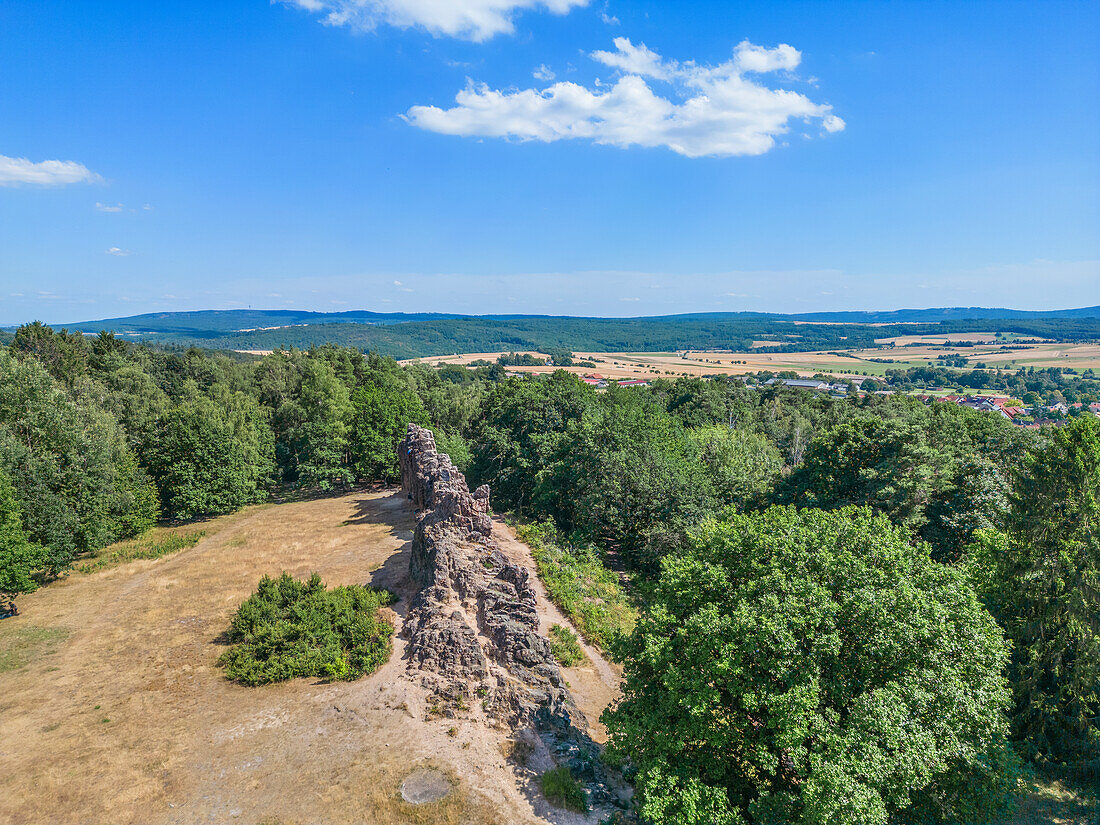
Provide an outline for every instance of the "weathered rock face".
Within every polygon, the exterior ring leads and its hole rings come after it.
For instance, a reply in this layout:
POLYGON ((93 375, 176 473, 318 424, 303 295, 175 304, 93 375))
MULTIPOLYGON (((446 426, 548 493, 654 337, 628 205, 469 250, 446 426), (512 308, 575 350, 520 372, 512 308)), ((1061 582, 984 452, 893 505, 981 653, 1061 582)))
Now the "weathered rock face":
POLYGON ((600 747, 589 737, 586 719, 574 703, 546 638, 540 635, 536 594, 530 585, 528 569, 509 562, 494 540, 488 487, 483 485, 471 494, 465 479, 446 455, 437 452, 432 432, 411 423, 398 449, 403 489, 420 512, 413 540, 410 574, 420 588, 403 623, 410 677, 417 679, 436 697, 438 711, 450 716, 468 709, 478 700, 490 720, 526 734, 533 730, 557 763, 568 765, 574 776, 583 782, 591 805, 624 807, 629 794, 618 775, 611 772, 600 759, 600 747))
POLYGON ((414 533, 410 573, 420 586, 404 624, 411 667, 434 693, 460 706, 476 693, 490 717, 515 728, 532 722, 538 730, 565 735, 571 731, 585 738, 586 722, 571 698, 546 638, 539 635, 535 593, 529 585, 527 569, 513 564, 502 554, 493 539, 488 487, 484 485, 471 494, 464 478, 446 455, 437 452, 431 431, 409 423, 406 437, 398 447, 403 489, 417 508, 423 510, 414 533))

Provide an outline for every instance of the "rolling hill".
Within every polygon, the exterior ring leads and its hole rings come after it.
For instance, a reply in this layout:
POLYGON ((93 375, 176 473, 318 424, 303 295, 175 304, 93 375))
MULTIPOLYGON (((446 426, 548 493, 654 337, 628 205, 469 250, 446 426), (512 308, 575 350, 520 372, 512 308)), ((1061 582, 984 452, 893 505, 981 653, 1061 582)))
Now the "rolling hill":
POLYGON ((255 350, 337 344, 400 358, 425 357, 457 353, 560 348, 575 351, 672 351, 682 349, 747 349, 766 341, 779 351, 809 351, 874 346, 877 339, 906 334, 945 334, 980 331, 1006 332, 1065 341, 1100 341, 1100 307, 1038 312, 1005 309, 958 307, 880 312, 845 312, 786 315, 761 313, 697 313, 665 316, 616 318, 522 315, 463 316, 434 313, 383 313, 361 310, 333 313, 288 310, 221 310, 157 313, 65 324, 70 331, 96 335, 101 329, 148 343, 240 350, 255 350))

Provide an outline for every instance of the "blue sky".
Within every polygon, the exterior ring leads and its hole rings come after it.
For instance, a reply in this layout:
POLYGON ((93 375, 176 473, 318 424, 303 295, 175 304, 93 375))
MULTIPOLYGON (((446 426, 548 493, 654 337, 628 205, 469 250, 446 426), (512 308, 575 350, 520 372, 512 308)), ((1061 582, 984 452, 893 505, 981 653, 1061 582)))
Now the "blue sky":
POLYGON ((687 0, 339 0, 136 2, 5 0, 0 5, 0 324, 39 318, 54 323, 154 311, 233 307, 625 315, 734 310, 800 311, 968 305, 1045 309, 1100 304, 1100 4, 1093 2, 691 2, 687 0))

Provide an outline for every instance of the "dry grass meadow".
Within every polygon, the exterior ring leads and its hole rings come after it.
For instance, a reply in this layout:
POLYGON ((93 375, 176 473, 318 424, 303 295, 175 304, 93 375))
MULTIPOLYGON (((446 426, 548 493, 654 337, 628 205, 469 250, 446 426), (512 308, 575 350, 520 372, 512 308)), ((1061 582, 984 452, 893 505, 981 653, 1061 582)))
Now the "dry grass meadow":
MULTIPOLYGON (((475 712, 460 720, 432 717, 424 690, 404 676, 403 642, 397 637, 392 660, 377 672, 354 682, 325 683, 307 678, 255 689, 228 683, 215 662, 224 648, 218 641, 237 605, 252 592, 261 576, 285 570, 301 578, 316 570, 328 584, 372 583, 400 594, 393 620, 399 625, 410 598, 406 580, 414 516, 400 492, 389 490, 260 507, 200 525, 207 533, 195 546, 154 560, 130 561, 66 579, 20 599, 20 615, 0 623, 0 822, 15 825, 201 823, 359 823, 433 825, 590 822, 594 820, 550 808, 534 789, 534 772, 506 761, 507 732, 490 728, 475 712), (451 776, 456 789, 442 802, 413 807, 399 798, 400 783, 413 769, 428 764, 451 776)), ((614 694, 614 683, 590 661, 565 673, 591 719, 614 694)), ((508 552, 523 554, 522 545, 502 533, 508 552)), ((564 622, 543 599, 542 612, 556 623, 564 622)))

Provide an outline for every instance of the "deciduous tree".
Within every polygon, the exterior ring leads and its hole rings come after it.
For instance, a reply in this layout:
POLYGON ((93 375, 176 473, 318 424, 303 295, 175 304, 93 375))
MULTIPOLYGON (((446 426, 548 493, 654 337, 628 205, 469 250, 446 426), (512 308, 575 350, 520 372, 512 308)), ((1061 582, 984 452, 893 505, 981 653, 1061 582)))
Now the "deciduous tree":
POLYGON ((774 507, 762 512, 704 524, 684 547, 663 559, 648 608, 625 646, 623 699, 603 717, 610 731, 612 754, 629 757, 639 769, 637 788, 641 816, 657 825, 860 823, 871 825, 908 820, 985 822, 1001 808, 1013 783, 1006 742, 1009 693, 1003 673, 1008 648, 961 571, 932 562, 926 546, 913 547, 906 532, 870 510, 849 508, 834 512, 774 507))
POLYGON ((1068 763, 1095 761, 1100 753, 1100 419, 1084 416, 1055 431, 1048 446, 1030 452, 1015 482, 1006 532, 984 534, 972 550, 971 563, 994 612, 1014 644, 1011 671, 1015 699, 1014 730, 1033 758, 1068 763))

